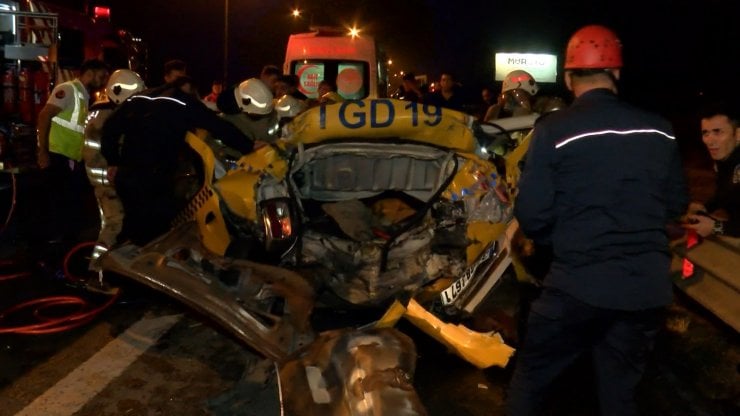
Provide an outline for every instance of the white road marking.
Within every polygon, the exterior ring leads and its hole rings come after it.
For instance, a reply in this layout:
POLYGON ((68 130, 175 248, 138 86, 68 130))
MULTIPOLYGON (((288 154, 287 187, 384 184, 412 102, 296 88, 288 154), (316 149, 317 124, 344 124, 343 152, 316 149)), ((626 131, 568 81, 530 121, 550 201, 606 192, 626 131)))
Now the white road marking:
POLYGON ((97 353, 62 379, 14 416, 68 416, 74 414, 118 376, 175 324, 180 321, 183 315, 169 315, 155 318, 145 318, 135 323, 115 339, 110 342, 97 353))

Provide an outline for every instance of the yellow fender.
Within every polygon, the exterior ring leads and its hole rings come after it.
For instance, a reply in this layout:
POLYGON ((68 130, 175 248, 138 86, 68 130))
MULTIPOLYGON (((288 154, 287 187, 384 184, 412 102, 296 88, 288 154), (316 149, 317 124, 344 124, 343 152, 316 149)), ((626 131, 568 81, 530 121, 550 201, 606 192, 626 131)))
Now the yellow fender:
POLYGON ((516 185, 518 184, 521 174, 521 169, 519 168, 519 164, 524 158, 528 150, 533 133, 533 129, 523 138, 520 144, 505 157, 505 160, 507 176, 506 180, 509 185, 512 197, 516 195, 516 185))
POLYGON ((198 226, 203 245, 212 252, 219 255, 224 255, 227 248, 231 241, 225 222, 220 210, 220 203, 218 197, 211 188, 215 163, 215 157, 212 150, 205 142, 206 132, 199 129, 195 134, 190 132, 186 134, 186 141, 194 151, 199 154, 204 166, 204 185, 187 206, 185 220, 194 219, 198 226))
POLYGON ((285 177, 288 167, 281 148, 274 146, 264 146, 240 158, 237 169, 231 170, 214 185, 213 178, 215 159, 213 152, 206 142, 207 131, 199 130, 195 133, 186 134, 186 141, 194 151, 198 153, 204 165, 204 185, 189 204, 184 220, 194 219, 198 225, 202 242, 207 249, 218 255, 224 255, 231 241, 221 210, 219 196, 223 199, 230 211, 241 217, 253 222, 257 220, 256 188, 263 175, 269 174, 281 179, 285 177))
POLYGON ((491 186, 499 180, 497 172, 493 164, 480 158, 476 155, 472 154, 460 154, 465 158, 465 162, 458 169, 458 171, 447 189, 440 195, 447 200, 454 200, 459 199, 467 193, 479 197, 483 194, 489 191, 491 186))
POLYGON ((285 150, 282 143, 276 143, 278 144, 266 145, 254 150, 253 152, 243 155, 238 162, 239 169, 249 172, 254 172, 259 173, 263 172, 268 173, 279 180, 283 179, 287 173, 288 167, 286 159, 283 155, 285 150))
MULTIPOLYGON (((520 163, 524 158, 528 150, 533 134, 533 130, 526 135, 515 149, 505 157, 506 171, 506 180, 512 200, 518 194, 518 185, 521 174, 520 163)), ((520 231, 517 223, 514 229, 517 233, 512 233, 509 237, 509 242, 517 242, 517 245, 522 247, 512 247, 512 264, 517 277, 521 281, 532 281, 533 279, 527 272, 521 260, 521 251, 527 245, 531 246, 531 242, 527 242, 522 232, 520 231)))
POLYGON ((253 222, 257 220, 257 198, 256 191, 260 181, 264 175, 272 175, 278 180, 282 180, 287 173, 288 166, 281 149, 274 146, 264 146, 251 153, 242 156, 238 162, 238 169, 230 171, 213 186, 223 199, 230 211, 241 217, 253 222))
POLYGON ((462 325, 456 325, 445 323, 424 308, 412 298, 407 305, 403 306, 400 301, 395 301, 389 308, 385 315, 376 323, 375 327, 391 327, 403 316, 420 329, 452 350, 459 356, 477 367, 482 369, 494 366, 505 367, 516 350, 506 344, 498 333, 482 333, 474 331, 462 325))
POLYGON ((500 235, 506 231, 509 223, 493 223, 478 221, 468 223, 466 230, 466 236, 470 242, 466 250, 467 263, 472 264, 487 247, 494 241, 498 239, 500 235))

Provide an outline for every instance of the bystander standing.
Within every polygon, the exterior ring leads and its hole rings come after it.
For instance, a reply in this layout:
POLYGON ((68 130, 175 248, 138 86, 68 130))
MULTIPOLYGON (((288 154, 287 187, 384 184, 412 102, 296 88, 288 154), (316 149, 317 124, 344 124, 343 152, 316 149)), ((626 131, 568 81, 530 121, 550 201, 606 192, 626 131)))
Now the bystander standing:
POLYGON ((181 60, 177 59, 167 61, 164 65, 164 74, 163 78, 166 85, 174 81, 178 78, 187 75, 187 66, 185 62, 181 60))
POLYGON ((487 112, 490 107, 497 104, 497 96, 491 86, 484 86, 481 90, 481 100, 477 109, 476 116, 479 121, 485 121, 485 117, 487 112))
POLYGON ((214 111, 219 111, 217 104, 218 98, 223 90, 223 82, 220 80, 214 80, 212 83, 210 93, 206 95, 203 99, 203 103, 210 109, 214 111))
POLYGON ((714 197, 704 204, 695 201, 689 205, 689 216, 690 222, 687 227, 695 230, 700 235, 704 237, 711 235, 729 235, 735 237, 740 237, 740 118, 736 109, 726 103, 718 103, 709 104, 703 109, 701 117, 701 129, 702 139, 711 157, 715 162, 715 170, 717 174, 716 191, 714 197))
POLYGON ((277 98, 285 95, 289 95, 301 101, 307 101, 307 96, 300 91, 298 87, 299 85, 299 81, 297 76, 293 74, 287 74, 279 77, 275 85, 275 92, 274 96, 277 98))
POLYGON ((449 108, 454 110, 463 111, 464 107, 464 102, 455 78, 451 72, 443 72, 440 77, 439 84, 439 88, 435 91, 428 94, 423 98, 424 104, 436 105, 442 107, 449 108))
POLYGON ((402 80, 402 95, 399 96, 400 99, 408 101, 413 101, 417 102, 421 101, 423 95, 419 87, 418 81, 414 73, 409 72, 404 74, 402 80))
POLYGON ((269 88, 274 97, 276 93, 275 88, 278 80, 282 75, 282 71, 275 65, 266 65, 262 68, 259 79, 269 88))
POLYGON ((216 103, 218 96, 223 90, 223 82, 220 80, 213 80, 210 92, 203 99, 203 101, 211 103, 216 103))

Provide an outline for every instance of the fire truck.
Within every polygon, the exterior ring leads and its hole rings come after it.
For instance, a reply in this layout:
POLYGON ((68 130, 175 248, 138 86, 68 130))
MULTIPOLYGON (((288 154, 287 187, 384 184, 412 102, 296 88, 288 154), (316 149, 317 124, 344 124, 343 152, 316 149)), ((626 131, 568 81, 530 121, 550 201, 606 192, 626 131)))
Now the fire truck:
POLYGON ((31 135, 35 138, 34 128, 38 114, 45 103, 54 85, 74 78, 78 67, 84 60, 93 58, 102 59, 113 68, 130 68, 145 76, 146 70, 146 48, 144 43, 129 32, 114 27, 110 20, 110 9, 106 7, 91 7, 90 13, 74 10, 57 5, 34 0, 9 1, 0 0, 0 58, 2 79, 3 101, 0 110, 0 161, 2 170, 14 162, 7 159, 23 158, 25 151, 17 148, 24 136, 31 135))

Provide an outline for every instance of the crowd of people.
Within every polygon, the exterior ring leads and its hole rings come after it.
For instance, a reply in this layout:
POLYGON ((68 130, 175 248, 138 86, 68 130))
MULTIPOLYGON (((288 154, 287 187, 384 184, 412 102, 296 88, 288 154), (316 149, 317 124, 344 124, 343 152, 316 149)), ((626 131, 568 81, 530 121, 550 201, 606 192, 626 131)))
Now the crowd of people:
POLYGON ((498 119, 533 114, 543 114, 565 108, 565 103, 562 98, 552 95, 538 96, 539 87, 534 77, 525 70, 518 69, 507 74, 502 81, 502 88, 497 92, 491 85, 486 85, 481 88, 479 101, 470 96, 470 91, 466 91, 452 73, 448 71, 441 72, 440 79, 429 85, 420 85, 419 81, 413 72, 403 73, 401 84, 391 96, 403 100, 419 102, 440 106, 468 113, 475 117, 480 122, 494 122, 498 119))
MULTIPOLYGON (((592 24, 574 33, 566 48, 564 81, 575 98, 571 105, 544 118, 536 124, 515 204, 515 215, 527 237, 555 253, 540 297, 533 302, 523 343, 518 351, 508 401, 510 416, 538 415, 547 391, 557 376, 582 354, 592 354, 602 415, 636 415, 634 392, 659 327, 662 309, 672 301, 666 224, 684 215, 686 227, 702 236, 719 235, 740 236, 740 123, 736 108, 727 105, 708 108, 701 117, 701 136, 717 169, 717 193, 711 201, 689 203, 679 153, 670 122, 632 106, 617 98, 622 66, 622 44, 613 30, 592 24)), ((57 85, 38 119, 38 163, 57 192, 49 192, 50 239, 70 239, 79 223, 79 195, 85 167, 103 212, 99 246, 100 251, 126 240, 143 245, 167 229, 178 208, 171 186, 186 132, 204 128, 232 149, 245 153, 275 138, 274 126, 313 105, 342 101, 330 79, 321 82, 317 99, 311 100, 298 90, 298 79, 268 64, 259 75, 228 87, 220 80, 214 82, 210 93, 201 101, 182 60, 165 64, 164 85, 147 89, 139 75, 126 69, 110 73, 103 61, 85 61, 76 79, 57 85), (91 95, 103 87, 105 100, 88 107, 91 95)), ((523 70, 508 74, 498 95, 490 88, 483 88, 476 116, 482 123, 504 117, 548 111, 534 100, 539 89, 533 77, 523 70)), ((423 92, 413 74, 406 74, 398 98, 460 110, 465 106, 453 74, 444 72, 435 91, 423 92)))

